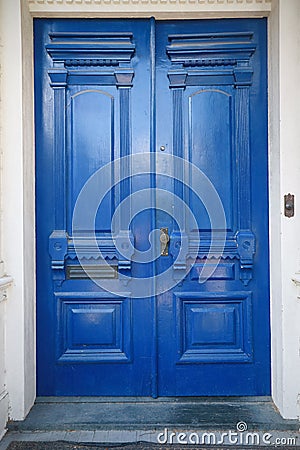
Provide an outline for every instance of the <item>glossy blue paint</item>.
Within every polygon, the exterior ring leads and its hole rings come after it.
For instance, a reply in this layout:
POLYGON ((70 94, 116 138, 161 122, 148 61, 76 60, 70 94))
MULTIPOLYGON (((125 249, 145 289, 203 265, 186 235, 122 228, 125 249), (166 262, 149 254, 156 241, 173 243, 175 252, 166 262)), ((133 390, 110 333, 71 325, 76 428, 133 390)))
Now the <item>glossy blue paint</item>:
POLYGON ((225 363, 252 362, 253 358, 252 337, 252 292, 245 292, 211 293, 197 293, 193 292, 185 293, 174 293, 177 300, 177 330, 179 363, 197 364, 202 363, 225 363))
POLYGON ((84 298, 82 292, 68 293, 63 292, 56 295, 57 301, 58 322, 57 345, 57 362, 70 364, 103 363, 113 362, 115 363, 128 362, 132 359, 131 352, 131 330, 132 326, 131 309, 131 299, 118 297, 109 296, 104 293, 86 293, 84 298))
POLYGON ((136 396, 265 395, 270 393, 268 234, 266 21, 262 19, 181 21, 156 21, 152 19, 118 20, 36 19, 35 27, 36 170, 38 395, 131 395, 136 396), (123 156, 150 152, 153 156, 150 162, 152 175, 130 179, 130 165, 121 165, 122 176, 128 177, 108 193, 95 219, 96 235, 103 255, 112 264, 112 270, 105 269, 86 244, 82 251, 96 277, 153 277, 172 266, 174 280, 179 280, 186 270, 193 244, 188 238, 190 224, 183 209, 175 205, 177 217, 187 224, 182 234, 171 216, 155 208, 139 213, 131 222, 130 238, 138 250, 148 250, 148 234, 155 228, 167 227, 170 237, 169 254, 142 265, 119 255, 111 237, 111 218, 117 205, 130 194, 148 187, 165 189, 183 199, 196 216, 201 240, 194 268, 174 288, 153 298, 134 299, 126 287, 118 295, 107 293, 83 274, 78 263, 72 236, 72 215, 78 194, 89 177, 107 163, 123 156), (223 204, 227 219, 226 242, 222 258, 215 272, 204 284, 199 284, 199 276, 208 255, 211 242, 211 225, 205 207, 195 194, 178 180, 183 172, 183 165, 174 165, 175 180, 155 174, 155 156, 163 146, 165 152, 189 160, 205 173, 216 187, 223 204), (187 253, 176 260, 179 245, 187 242, 187 253))

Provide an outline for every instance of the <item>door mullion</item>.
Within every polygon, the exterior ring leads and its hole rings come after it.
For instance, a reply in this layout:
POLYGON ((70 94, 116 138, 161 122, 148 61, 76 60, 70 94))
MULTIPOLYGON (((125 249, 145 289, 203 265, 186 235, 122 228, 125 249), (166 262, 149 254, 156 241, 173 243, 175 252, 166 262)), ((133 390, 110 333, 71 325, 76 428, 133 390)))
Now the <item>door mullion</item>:
MULTIPOLYGON (((151 18, 150 33, 150 65, 151 69, 150 73, 151 78, 150 83, 150 150, 151 154, 150 161, 150 173, 151 201, 152 209, 151 218, 152 220, 151 229, 155 230, 156 226, 156 197, 155 193, 156 181, 156 112, 156 23, 154 18, 151 18)), ((158 395, 158 350, 157 339, 158 335, 157 330, 157 299, 155 294, 156 292, 156 267, 155 258, 152 258, 152 273, 153 293, 151 313, 152 317, 152 369, 151 392, 152 397, 156 398, 158 395)), ((156 240, 156 234, 154 234, 153 249, 153 253, 158 244, 156 240)))

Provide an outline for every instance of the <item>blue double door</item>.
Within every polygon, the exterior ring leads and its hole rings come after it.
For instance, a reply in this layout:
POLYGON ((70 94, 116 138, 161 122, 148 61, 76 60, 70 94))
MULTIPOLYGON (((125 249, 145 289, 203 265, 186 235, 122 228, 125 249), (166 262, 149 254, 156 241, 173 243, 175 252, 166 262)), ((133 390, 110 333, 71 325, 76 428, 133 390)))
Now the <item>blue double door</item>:
POLYGON ((36 207, 37 253, 37 355, 39 395, 199 396, 266 395, 270 393, 268 227, 266 23, 264 19, 222 20, 157 21, 153 19, 117 20, 39 20, 35 20, 36 207))

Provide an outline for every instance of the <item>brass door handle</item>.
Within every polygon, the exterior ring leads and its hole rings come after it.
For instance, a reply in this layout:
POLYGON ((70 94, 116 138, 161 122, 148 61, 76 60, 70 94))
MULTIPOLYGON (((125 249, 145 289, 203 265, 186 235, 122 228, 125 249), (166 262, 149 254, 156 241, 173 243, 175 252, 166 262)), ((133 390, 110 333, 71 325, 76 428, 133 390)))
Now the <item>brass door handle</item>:
POLYGON ((168 232, 168 228, 164 228, 166 227, 160 229, 160 243, 161 247, 160 252, 161 252, 161 256, 168 256, 169 252, 168 251, 168 246, 170 239, 168 232))

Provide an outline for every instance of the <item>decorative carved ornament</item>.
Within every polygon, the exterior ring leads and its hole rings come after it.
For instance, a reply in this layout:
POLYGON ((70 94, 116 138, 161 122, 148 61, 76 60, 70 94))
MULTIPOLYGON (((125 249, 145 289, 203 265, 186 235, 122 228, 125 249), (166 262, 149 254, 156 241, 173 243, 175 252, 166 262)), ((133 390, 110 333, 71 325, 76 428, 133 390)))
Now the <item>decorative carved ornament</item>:
POLYGON ((31 13, 50 12, 64 12, 69 13, 82 11, 83 12, 100 13, 104 10, 107 11, 120 8, 130 11, 141 12, 152 9, 164 11, 173 10, 178 7, 196 10, 200 12, 211 12, 234 11, 267 12, 271 11, 272 0, 27 0, 29 7, 31 13))

